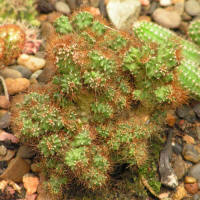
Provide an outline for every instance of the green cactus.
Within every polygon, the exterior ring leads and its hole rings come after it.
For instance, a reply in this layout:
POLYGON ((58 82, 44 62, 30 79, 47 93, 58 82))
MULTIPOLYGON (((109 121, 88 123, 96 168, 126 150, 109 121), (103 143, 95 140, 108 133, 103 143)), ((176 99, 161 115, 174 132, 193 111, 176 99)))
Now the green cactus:
POLYGON ((24 22, 22 21, 24 21, 31 25, 35 26, 39 26, 40 24, 40 23, 36 18, 38 14, 36 10, 36 1, 34 0, 0 0, 0 8, 1 6, 0 13, 0 24, 5 23, 5 21, 8 23, 12 23, 18 21, 24 22))
MULTIPOLYGON (((165 115, 159 115, 159 122, 154 122, 153 117, 158 109, 163 112, 173 104, 181 104, 187 92, 199 99, 199 70, 195 64, 189 68, 188 64, 193 58, 182 60, 177 54, 181 49, 180 43, 169 40, 172 34, 167 32, 169 41, 162 43, 163 39, 159 38, 150 30, 145 30, 153 38, 155 43, 140 40, 122 32, 113 30, 97 19, 88 12, 79 12, 68 18, 62 17, 57 19, 54 26, 60 33, 47 41, 47 59, 53 60, 57 69, 56 74, 51 82, 40 90, 34 90, 25 95, 23 102, 16 108, 12 126, 22 133, 20 139, 34 145, 39 151, 42 158, 40 162, 50 181, 47 186, 52 193, 57 193, 75 181, 87 188, 94 190, 105 186, 116 164, 129 164, 130 167, 136 165, 146 174, 146 164, 149 160, 148 145, 150 138, 159 134, 162 129, 160 125, 165 115)), ((158 193, 160 187, 159 182, 152 185, 158 193)), ((153 183, 153 176, 144 176, 153 183)))
POLYGON ((189 26, 188 31, 189 36, 192 40, 193 42, 200 46, 200 20, 196 20, 192 22, 191 22, 189 26))

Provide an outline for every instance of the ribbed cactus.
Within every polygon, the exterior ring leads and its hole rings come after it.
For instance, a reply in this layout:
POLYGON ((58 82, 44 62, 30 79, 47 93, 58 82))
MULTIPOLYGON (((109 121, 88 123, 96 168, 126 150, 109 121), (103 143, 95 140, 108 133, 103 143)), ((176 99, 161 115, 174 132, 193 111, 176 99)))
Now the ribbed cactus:
POLYGON ((189 36, 192 40, 193 42, 200 46, 200 20, 196 20, 192 22, 191 23, 189 26, 188 31, 189 36))
MULTIPOLYGON (((199 69, 200 61, 200 50, 197 46, 190 42, 185 40, 178 36, 174 33, 160 26, 150 22, 137 22, 134 26, 133 31, 134 29, 134 32, 140 40, 144 41, 148 41, 157 43, 159 45, 165 45, 166 41, 168 43, 172 42, 177 45, 180 46, 180 50, 174 53, 179 57, 180 63, 181 64, 176 67, 176 75, 179 82, 182 87, 194 97, 198 99, 200 99, 200 68, 199 69)), ((166 47, 168 50, 167 46, 166 47)))

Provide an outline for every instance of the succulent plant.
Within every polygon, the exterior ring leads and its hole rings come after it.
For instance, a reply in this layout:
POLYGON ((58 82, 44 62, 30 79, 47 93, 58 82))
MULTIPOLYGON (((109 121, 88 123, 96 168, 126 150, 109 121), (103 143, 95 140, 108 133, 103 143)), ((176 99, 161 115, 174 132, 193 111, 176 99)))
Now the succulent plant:
POLYGON ((155 42, 141 40, 126 33, 114 30, 108 27, 101 18, 96 18, 86 11, 81 11, 68 18, 63 16, 57 19, 54 24, 57 34, 47 41, 47 59, 54 61, 57 71, 51 82, 40 90, 33 89, 25 96, 23 101, 14 110, 13 129, 17 131, 22 142, 31 143, 40 151, 40 162, 49 180, 47 186, 52 193, 61 194, 61 190, 76 180, 85 187, 93 190, 103 188, 110 178, 110 173, 116 164, 129 164, 129 166, 137 165, 141 172, 145 170, 146 178, 150 178, 153 187, 159 192, 159 185, 157 181, 153 181, 153 176, 148 176, 146 172, 149 161, 149 139, 153 136, 157 136, 162 129, 161 123, 164 116, 159 114, 159 123, 154 120, 157 110, 164 112, 169 106, 183 104, 190 95, 200 98, 198 90, 199 70, 195 65, 190 70, 187 64, 191 59, 182 59, 179 54, 182 49, 179 42, 175 40, 170 40, 166 43, 150 32, 155 42), (191 78, 195 78, 194 84, 191 78))
POLYGON ((10 64, 12 63, 14 59, 18 57, 22 51, 24 47, 25 41, 25 34, 23 30, 18 26, 13 24, 6 24, 8 25, 4 25, 0 26, 0 39, 1 43, 0 64, 0 68, 10 64))
POLYGON ((35 6, 36 1, 34 0, 0 0, 0 8, 1 6, 0 15, 0 24, 5 23, 6 20, 8 24, 9 23, 12 23, 14 19, 14 21, 21 21, 19 22, 25 21, 29 24, 34 26, 38 26, 40 24, 38 20, 35 18, 37 17, 36 4, 35 6), (12 21, 9 21, 10 20, 12 21))
POLYGON ((192 40, 193 42, 200 46, 200 20, 196 20, 192 22, 191 22, 189 26, 188 31, 189 36, 192 40))

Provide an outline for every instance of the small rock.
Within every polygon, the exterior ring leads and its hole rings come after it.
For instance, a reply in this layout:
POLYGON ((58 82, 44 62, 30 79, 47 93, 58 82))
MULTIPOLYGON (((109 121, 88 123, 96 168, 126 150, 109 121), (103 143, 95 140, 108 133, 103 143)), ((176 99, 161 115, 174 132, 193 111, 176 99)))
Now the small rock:
POLYGON ((138 17, 141 9, 141 4, 139 0, 123 0, 125 1, 117 0, 109 0, 106 7, 108 15, 111 21, 117 29, 126 30, 128 30, 132 28, 132 24, 135 22, 138 17))
POLYGON ((181 16, 184 12, 184 8, 185 0, 173 0, 174 6, 175 7, 173 7, 175 11, 177 11, 181 16))
POLYGON ((8 109, 10 107, 10 103, 8 99, 7 100, 6 96, 0 96, 0 108, 8 109))
POLYGON ((49 22, 45 22, 43 23, 42 23, 41 27, 41 31, 42 37, 46 39, 51 36, 54 32, 54 30, 53 25, 49 22))
POLYGON ((195 178, 190 176, 186 176, 184 180, 185 183, 190 184, 196 183, 197 181, 195 178))
POLYGON ((179 118, 184 119, 188 114, 190 110, 190 107, 187 105, 182 105, 182 106, 177 108, 176 113, 179 118))
POLYGON ((173 127, 175 125, 176 119, 176 118, 173 111, 168 111, 167 114, 166 118, 166 122, 168 126, 173 127))
POLYGON ((149 6, 150 5, 150 1, 148 0, 140 0, 141 5, 144 6, 149 6))
POLYGON ((11 180, 15 182, 21 182, 22 180, 22 176, 23 178, 24 174, 28 173, 30 169, 30 166, 26 161, 19 157, 17 157, 13 159, 9 162, 7 169, 4 172, 0 177, 0 179, 7 179, 11 180))
POLYGON ((187 144, 185 145, 184 146, 183 151, 182 153, 185 159, 190 161, 196 163, 200 160, 200 148, 197 146, 191 144, 187 144))
POLYGON ((151 20, 152 19, 148 16, 140 16, 138 19, 138 21, 145 21, 150 22, 151 20))
POLYGON ((179 28, 183 34, 187 35, 188 31, 188 23, 183 21, 182 21, 179 27, 179 28))
POLYGON ((35 71, 31 76, 30 79, 37 79, 43 71, 44 70, 39 70, 35 71))
POLYGON ((172 148, 173 152, 177 154, 181 154, 182 152, 182 145, 177 143, 172 142, 172 148))
POLYGON ((99 2, 102 0, 90 0, 90 4, 92 7, 96 7, 96 9, 99 5, 99 2))
POLYGON ((187 192, 186 189, 185 189, 183 184, 180 184, 177 188, 175 193, 174 194, 172 198, 174 200, 181 200, 185 197, 187 196, 187 192))
POLYGON ((24 92, 30 85, 30 81, 28 79, 24 78, 19 78, 15 79, 7 78, 5 81, 8 91, 9 94, 11 95, 16 94, 20 92, 24 92))
POLYGON ((196 131, 197 137, 200 141, 200 127, 198 126, 196 126, 196 131))
POLYGON ((197 193, 193 195, 192 200, 200 200, 200 194, 198 193, 197 193))
POLYGON ((187 21, 191 21, 192 19, 192 17, 185 12, 183 12, 182 16, 182 20, 187 21))
POLYGON ((17 153, 17 156, 22 158, 27 159, 34 158, 32 157, 36 154, 35 153, 32 148, 28 146, 23 145, 21 146, 20 147, 17 153))
POLYGON ((0 161, 0 174, 4 172, 8 165, 8 162, 6 161, 0 161))
POLYGON ((16 152, 13 150, 9 150, 8 148, 6 155, 4 156, 0 156, 0 161, 10 161, 14 156, 16 152))
POLYGON ((77 7, 76 0, 66 0, 69 6, 72 10, 75 10, 77 7))
POLYGON ((32 73, 31 70, 23 66, 19 65, 16 65, 9 68, 16 70, 21 73, 23 77, 29 79, 32 73))
POLYGON ((189 169, 188 174, 188 176, 191 176, 198 180, 199 183, 200 181, 200 163, 194 165, 189 169))
POLYGON ((194 0, 190 0, 186 2, 185 5, 185 10, 188 14, 192 16, 196 16, 200 14, 200 3, 198 1, 194 0))
POLYGON ((158 3, 155 1, 153 1, 150 5, 150 7, 148 11, 148 14, 152 15, 154 11, 155 11, 158 6, 158 3))
POLYGON ((200 118, 200 103, 198 104, 196 104, 193 109, 198 118, 200 118))
POLYGON ((38 200, 37 195, 38 194, 29 194, 31 195, 27 194, 26 193, 25 200, 36 200, 36 197, 38 200))
POLYGON ((197 193, 198 191, 198 183, 195 183, 191 184, 184 184, 184 186, 188 193, 193 194, 197 193))
POLYGON ((170 6, 172 4, 171 0, 160 0, 160 5, 163 6, 170 6))
POLYGON ((39 75, 38 80, 39 82, 43 82, 46 83, 50 81, 54 75, 56 71, 56 68, 53 62, 49 60, 47 60, 47 62, 46 66, 41 74, 39 75))
POLYGON ((0 129, 2 129, 6 128, 10 125, 10 121, 11 115, 8 111, 2 112, 1 110, 0 115, 0 129))
POLYGON ((66 14, 70 14, 71 11, 68 5, 69 4, 65 4, 67 3, 61 1, 57 1, 55 4, 55 8, 58 12, 68 15, 66 14))
POLYGON ((40 58, 30 55, 25 54, 21 54, 18 59, 17 61, 19 62, 17 63, 26 67, 32 71, 33 72, 37 71, 37 70, 41 69, 45 66, 46 62, 44 59, 40 58))
POLYGON ((7 150, 5 146, 4 145, 0 145, 0 156, 5 156, 7 154, 7 150))
POLYGON ((183 141, 184 141, 188 144, 195 144, 195 142, 194 138, 188 135, 184 135, 183 137, 183 141))
POLYGON ((174 172, 176 175, 178 179, 178 180, 182 179, 186 172, 187 171, 185 163, 182 158, 183 157, 179 155, 177 156, 176 156, 172 164, 172 169, 173 167, 174 172))
POLYGON ((53 11, 54 10, 54 6, 50 1, 38 0, 37 3, 37 10, 41 13, 49 13, 53 11))
POLYGON ((175 11, 167 10, 162 8, 158 8, 154 11, 153 16, 153 18, 156 22, 162 26, 166 27, 167 28, 178 28, 181 22, 181 18, 180 14, 175 11))
POLYGON ((19 72, 13 69, 7 68, 3 68, 5 69, 0 70, 0 75, 2 75, 5 79, 8 78, 13 78, 13 79, 17 78, 21 78, 22 76, 23 75, 19 72))
POLYGON ((13 143, 18 143, 19 141, 19 139, 15 136, 12 134, 6 132, 2 130, 0 130, 0 141, 4 141, 8 140, 12 142, 13 143))
POLYGON ((37 190, 37 188, 39 184, 39 178, 32 174, 25 174, 23 177, 23 181, 24 187, 26 190, 28 195, 34 194, 37 190))

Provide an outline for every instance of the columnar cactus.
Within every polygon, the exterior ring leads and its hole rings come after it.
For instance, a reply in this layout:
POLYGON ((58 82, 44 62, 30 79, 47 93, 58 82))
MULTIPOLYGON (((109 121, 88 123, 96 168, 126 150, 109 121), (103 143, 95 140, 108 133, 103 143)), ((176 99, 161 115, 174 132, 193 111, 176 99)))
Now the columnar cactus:
POLYGON ((196 20, 192 22, 189 27, 188 32, 189 36, 192 40, 193 42, 200 46, 200 20, 196 20))
MULTIPOLYGON (((158 133, 161 129, 160 125, 153 120, 153 116, 157 110, 166 109, 168 105, 182 103, 188 98, 189 92, 199 99, 200 95, 198 91, 199 85, 190 80, 189 76, 199 81, 199 69, 189 69, 186 63, 182 62, 180 55, 181 48, 178 42, 169 41, 162 44, 158 42, 145 42, 128 34, 110 29, 102 19, 97 19, 88 12, 84 11, 75 13, 70 18, 62 16, 56 20, 54 24, 57 35, 53 34, 47 42, 47 59, 51 59, 55 64, 57 71, 51 83, 38 91, 33 90, 24 97, 24 101, 14 110, 13 129, 17 131, 22 142, 32 143, 39 151, 41 156, 40 163, 49 178, 48 187, 53 193, 61 194, 60 190, 75 180, 90 189, 96 189, 104 187, 109 180, 109 175, 116 163, 121 164, 137 165, 140 170, 147 172, 147 165, 150 161, 148 147, 148 139, 158 133)), ((150 185, 158 192, 160 184, 145 172, 145 178, 151 181, 150 185)), ((152 166, 148 166, 148 170, 154 170, 152 166)), ((159 123, 163 117, 159 115, 159 123)), ((151 33, 153 38, 158 37, 151 33)))

